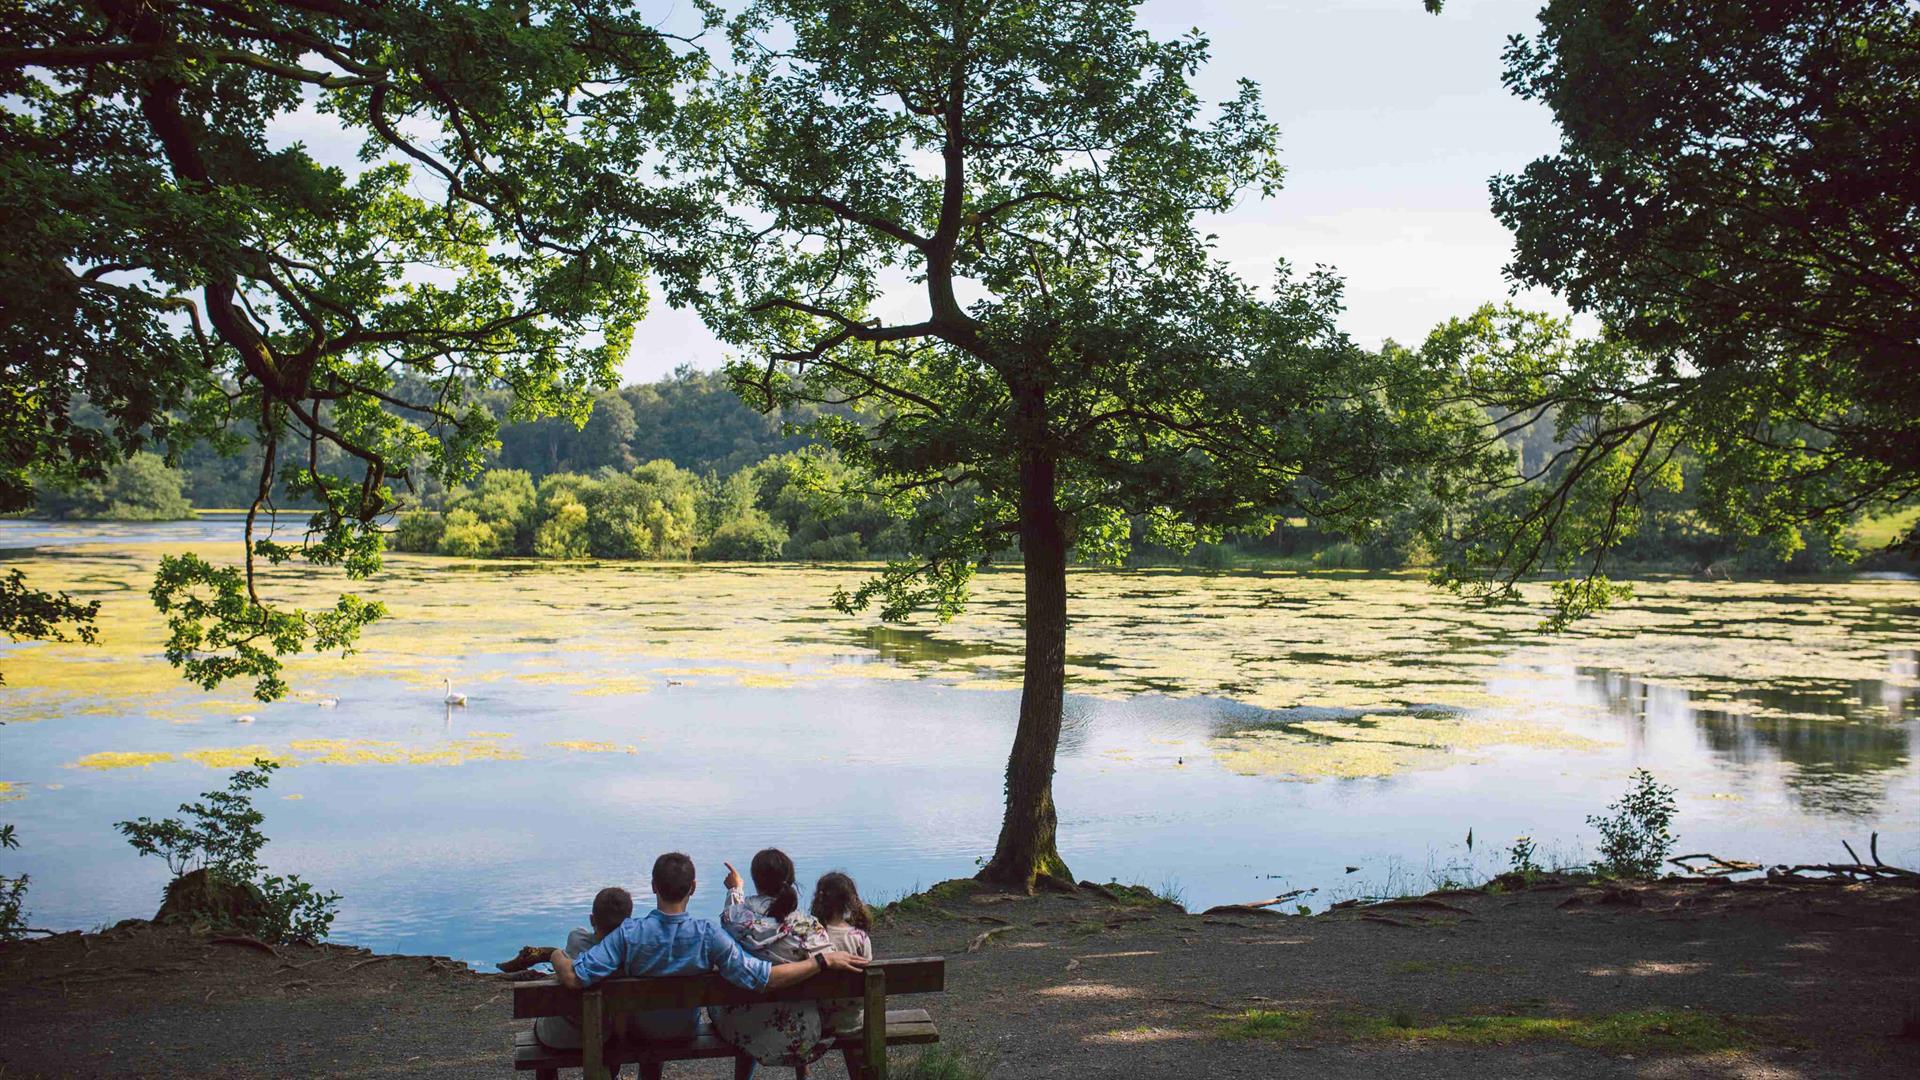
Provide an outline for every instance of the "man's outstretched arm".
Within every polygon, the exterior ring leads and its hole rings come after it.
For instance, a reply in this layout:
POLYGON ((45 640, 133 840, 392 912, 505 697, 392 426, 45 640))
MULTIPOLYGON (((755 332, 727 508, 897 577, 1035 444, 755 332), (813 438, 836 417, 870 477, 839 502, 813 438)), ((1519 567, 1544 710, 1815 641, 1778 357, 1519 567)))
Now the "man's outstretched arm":
POLYGON ((770 991, 798 984, 823 971, 830 970, 859 971, 867 967, 868 961, 853 954, 840 951, 827 951, 805 960, 779 964, 772 967, 766 987, 770 991))

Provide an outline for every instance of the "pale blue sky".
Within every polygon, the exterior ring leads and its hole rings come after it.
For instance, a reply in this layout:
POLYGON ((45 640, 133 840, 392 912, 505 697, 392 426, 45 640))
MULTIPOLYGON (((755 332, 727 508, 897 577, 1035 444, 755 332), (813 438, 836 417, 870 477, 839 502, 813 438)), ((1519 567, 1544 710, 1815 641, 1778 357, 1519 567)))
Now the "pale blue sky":
MULTIPOLYGON (((1326 263, 1347 281, 1347 330, 1368 347, 1388 338, 1416 345, 1437 322, 1510 294, 1500 271, 1508 259, 1512 237, 1490 213, 1486 180, 1495 173, 1516 170, 1555 147, 1557 135, 1545 108, 1512 97, 1501 84, 1500 54, 1508 34, 1532 32, 1541 0, 1450 0, 1443 16, 1431 16, 1414 0, 1148 0, 1141 17, 1157 36, 1198 28, 1212 40, 1213 61, 1201 75, 1199 90, 1214 101, 1232 92, 1233 80, 1246 76, 1261 84, 1270 116, 1280 127, 1287 186, 1273 199, 1248 202, 1212 224, 1222 254, 1252 281, 1265 282, 1275 259, 1284 258, 1301 268, 1326 263)), ((711 368, 725 352, 692 315, 661 306, 645 322, 625 371, 627 381, 655 379, 683 361, 711 368)), ((1532 291, 1519 296, 1528 305, 1563 312, 1552 296, 1532 291)))

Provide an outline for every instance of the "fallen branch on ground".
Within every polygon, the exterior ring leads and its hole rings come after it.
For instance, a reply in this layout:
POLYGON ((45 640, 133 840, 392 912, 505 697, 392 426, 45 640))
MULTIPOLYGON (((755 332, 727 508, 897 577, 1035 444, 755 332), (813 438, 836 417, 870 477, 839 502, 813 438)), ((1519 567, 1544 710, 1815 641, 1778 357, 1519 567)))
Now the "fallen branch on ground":
POLYGON ((1429 897, 1415 897, 1411 898, 1398 898, 1367 905, 1369 909, 1388 908, 1402 909, 1413 908, 1447 911, 1464 915, 1472 915, 1472 911, 1429 897))
POLYGON ((971 953, 976 952, 987 945, 993 937, 1017 929, 1013 926, 1002 926, 989 929, 975 936, 966 947, 966 952, 971 953))

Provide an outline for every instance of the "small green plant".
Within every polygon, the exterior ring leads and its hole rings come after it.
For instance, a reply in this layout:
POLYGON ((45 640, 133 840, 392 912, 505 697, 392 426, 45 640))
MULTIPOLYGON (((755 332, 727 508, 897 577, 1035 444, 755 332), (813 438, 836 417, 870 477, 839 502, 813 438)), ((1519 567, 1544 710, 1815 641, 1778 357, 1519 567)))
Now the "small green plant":
POLYGON ((1238 1039, 1288 1040, 1308 1034, 1314 1026, 1312 1014, 1301 1011, 1251 1009, 1222 1019, 1218 1031, 1223 1037, 1238 1039))
MULTIPOLYGON (((0 876, 0 941, 15 940, 24 935, 26 914, 24 907, 24 899, 30 880, 29 876, 24 874, 14 878, 0 876)), ((0 825, 0 850, 16 850, 19 845, 14 825, 0 825)))
POLYGON ((1543 869, 1536 859, 1536 843, 1530 836, 1519 836, 1509 849, 1510 872, 1528 876, 1541 873, 1543 869))
POLYGON ((296 875, 266 875, 258 854, 269 840, 260 829, 265 816, 253 806, 251 793, 267 787, 277 763, 256 758, 251 767, 232 773, 226 789, 202 793, 203 801, 180 805, 185 817, 117 822, 116 827, 140 855, 157 855, 165 861, 176 880, 200 870, 219 882, 258 893, 260 913, 243 919, 233 927, 273 942, 317 942, 328 935, 339 897, 338 893, 319 893, 296 875))
POLYGON ((1162 882, 1154 894, 1157 899, 1168 905, 1185 909, 1187 896, 1185 889, 1177 878, 1167 877, 1162 882))
POLYGON ((935 1043, 902 1063, 890 1063, 889 1075, 898 1080, 987 1080, 991 1071, 979 1060, 935 1043))
POLYGON ((1636 769, 1632 776, 1633 786, 1620 800, 1608 805, 1609 816, 1589 816, 1586 821, 1600 833, 1600 857, 1594 867, 1606 874, 1623 877, 1647 877, 1655 875, 1673 850, 1675 839, 1670 827, 1676 810, 1675 789, 1660 785, 1646 769, 1636 769))

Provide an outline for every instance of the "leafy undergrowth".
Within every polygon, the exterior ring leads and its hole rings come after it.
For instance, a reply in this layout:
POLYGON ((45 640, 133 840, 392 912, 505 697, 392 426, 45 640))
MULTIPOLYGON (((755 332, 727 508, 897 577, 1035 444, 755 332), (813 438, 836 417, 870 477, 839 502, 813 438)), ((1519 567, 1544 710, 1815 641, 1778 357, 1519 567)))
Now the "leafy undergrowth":
POLYGON ((1226 1038, 1288 1040, 1337 1035, 1359 1040, 1452 1043, 1470 1045, 1501 1045, 1525 1041, 1556 1041, 1615 1054, 1636 1053, 1704 1054, 1745 1048, 1756 1043, 1755 1032, 1733 1020, 1704 1011, 1655 1008, 1589 1016, 1540 1016, 1478 1015, 1419 1020, 1408 1014, 1380 1015, 1343 1014, 1324 1019, 1302 1011, 1249 1010, 1224 1019, 1216 1031, 1226 1038))

